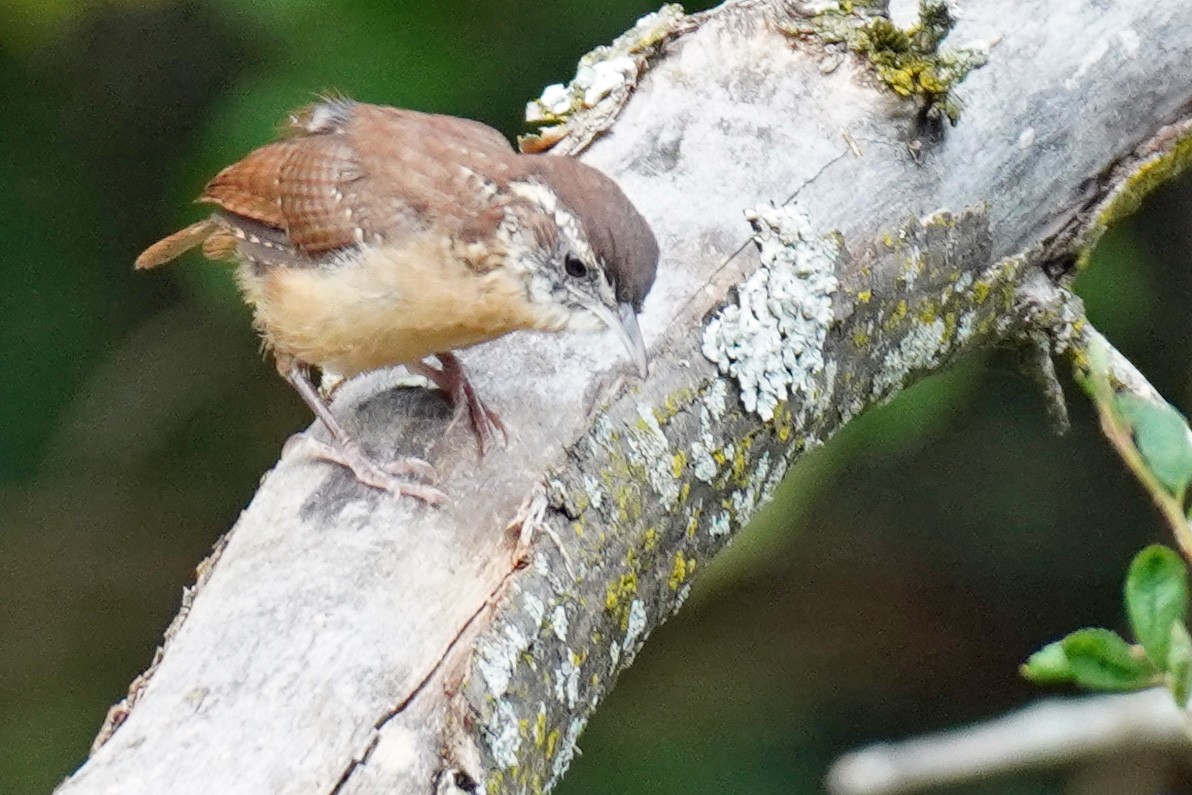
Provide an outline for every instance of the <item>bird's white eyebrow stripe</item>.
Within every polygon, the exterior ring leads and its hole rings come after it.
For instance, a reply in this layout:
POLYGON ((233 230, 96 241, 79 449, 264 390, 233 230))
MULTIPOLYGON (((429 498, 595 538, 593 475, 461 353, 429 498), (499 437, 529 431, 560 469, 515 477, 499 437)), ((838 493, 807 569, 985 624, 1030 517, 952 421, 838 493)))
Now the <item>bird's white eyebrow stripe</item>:
POLYGON ((509 192, 514 196, 541 206, 547 213, 554 214, 559 208, 556 194, 547 186, 535 181, 515 181, 508 183, 509 192))

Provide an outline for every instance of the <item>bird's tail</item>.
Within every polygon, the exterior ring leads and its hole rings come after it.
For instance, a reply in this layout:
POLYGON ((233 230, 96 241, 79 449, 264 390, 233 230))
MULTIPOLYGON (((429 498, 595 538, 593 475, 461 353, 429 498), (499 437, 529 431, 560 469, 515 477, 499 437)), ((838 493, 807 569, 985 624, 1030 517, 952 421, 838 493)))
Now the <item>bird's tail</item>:
POLYGON ((202 244, 205 256, 215 259, 228 255, 235 246, 234 241, 230 241, 226 231, 216 218, 212 217, 198 222, 170 235, 154 244, 141 253, 135 261, 135 268, 142 269, 153 268, 171 261, 187 251, 202 244))

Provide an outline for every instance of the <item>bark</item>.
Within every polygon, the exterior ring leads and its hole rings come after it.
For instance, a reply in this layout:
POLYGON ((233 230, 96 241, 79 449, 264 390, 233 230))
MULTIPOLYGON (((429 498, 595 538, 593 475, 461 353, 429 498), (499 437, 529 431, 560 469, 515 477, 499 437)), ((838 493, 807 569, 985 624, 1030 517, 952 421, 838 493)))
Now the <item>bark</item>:
POLYGON ((510 447, 479 461, 471 438, 432 392, 395 386, 393 374, 373 374, 345 385, 335 407, 372 449, 425 455, 437 468, 451 503, 437 510, 370 490, 337 469, 289 449, 200 573, 151 668, 110 715, 89 761, 59 789, 61 793, 545 792, 564 774, 588 717, 653 630, 681 605, 696 574, 769 496, 794 460, 867 408, 978 346, 1011 339, 1063 339, 1082 318, 1062 287, 1068 270, 1109 222, 1188 159, 1192 60, 1192 7, 1184 0, 970 0, 938 54, 931 25, 904 40, 869 18, 879 4, 854 0, 855 12, 754 0, 686 18, 669 9, 589 61, 579 80, 593 106, 572 115, 558 150, 593 141, 581 156, 616 178, 650 221, 664 250, 659 277, 642 319, 653 362, 649 379, 635 380, 613 341, 603 337, 517 335, 463 354, 480 388, 511 429, 510 447), (984 51, 989 63, 963 77, 984 51))

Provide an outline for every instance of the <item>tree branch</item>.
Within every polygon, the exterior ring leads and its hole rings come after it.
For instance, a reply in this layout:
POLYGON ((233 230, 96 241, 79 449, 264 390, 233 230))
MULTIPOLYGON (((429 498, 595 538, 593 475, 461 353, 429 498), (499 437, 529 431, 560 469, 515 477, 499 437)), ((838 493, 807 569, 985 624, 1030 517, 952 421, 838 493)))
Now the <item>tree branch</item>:
POLYGON ((113 711, 91 758, 60 792, 519 792, 547 790, 565 771, 587 718, 650 633, 683 602, 693 577, 769 496, 793 461, 862 411, 977 346, 1036 333, 1042 326, 1021 288, 1071 263, 1141 188, 1138 174, 1169 174, 1188 160, 1191 87, 1174 82, 1192 56, 1192 11, 1184 0, 1118 4, 1093 16, 1076 0, 972 0, 947 42, 984 41, 968 54, 935 54, 939 20, 902 34, 857 12, 748 0, 687 18, 670 9, 593 57, 549 109, 566 124, 535 144, 594 140, 583 158, 617 178, 654 227, 663 251, 659 280, 642 317, 654 369, 644 384, 627 377, 614 346, 592 337, 519 335, 464 354, 477 383, 513 431, 509 448, 478 461, 465 427, 451 427, 442 401, 422 389, 394 388, 393 374, 373 374, 344 385, 335 408, 376 450, 421 455, 435 463, 452 503, 438 510, 371 491, 335 468, 287 452, 197 578, 152 667, 113 711), (955 84, 991 48, 988 65, 955 84), (961 106, 964 112, 954 129, 939 123, 961 106))
POLYGON ((997 775, 1068 765, 1097 756, 1120 759, 1122 752, 1144 748, 1187 749, 1186 718, 1164 687, 1123 695, 1104 695, 1043 701, 984 724, 897 743, 875 745, 846 754, 833 765, 827 777, 828 789, 834 795, 894 795, 982 780, 997 775))

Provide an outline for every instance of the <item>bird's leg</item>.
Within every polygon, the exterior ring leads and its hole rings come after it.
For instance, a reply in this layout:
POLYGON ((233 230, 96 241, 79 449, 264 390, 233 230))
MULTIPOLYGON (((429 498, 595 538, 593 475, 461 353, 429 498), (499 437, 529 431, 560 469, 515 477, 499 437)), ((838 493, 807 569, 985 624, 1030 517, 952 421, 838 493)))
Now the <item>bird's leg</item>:
POLYGON ((459 411, 467 407, 482 455, 487 453, 497 441, 499 435, 501 444, 507 443, 507 432, 498 415, 481 400, 458 358, 450 352, 434 354, 442 366, 440 370, 421 361, 407 366, 410 370, 425 377, 446 393, 459 411))
POLYGON ((306 367, 295 360, 278 357, 278 370, 330 432, 333 439, 332 443, 324 442, 306 434, 300 435, 314 457, 336 463, 350 470, 360 482, 399 495, 411 496, 433 505, 445 501, 445 495, 438 489, 419 483, 402 480, 405 475, 431 479, 435 477, 434 469, 422 459, 405 457, 389 464, 379 464, 371 459, 357 440, 351 436, 334 415, 311 381, 306 367))

